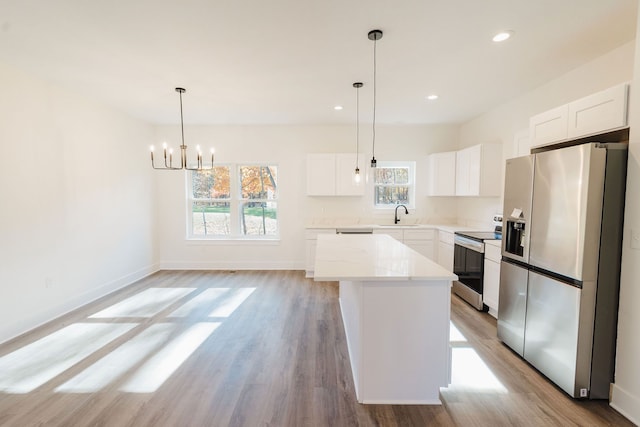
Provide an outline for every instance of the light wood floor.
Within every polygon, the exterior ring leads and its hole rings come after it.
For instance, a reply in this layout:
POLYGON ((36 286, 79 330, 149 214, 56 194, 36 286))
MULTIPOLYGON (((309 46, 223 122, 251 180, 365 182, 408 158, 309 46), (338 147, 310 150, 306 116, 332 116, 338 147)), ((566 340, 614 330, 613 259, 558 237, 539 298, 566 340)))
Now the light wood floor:
POLYGON ((454 297, 452 301, 452 322, 467 341, 454 337, 454 384, 441 392, 442 406, 361 405, 356 402, 338 302, 338 288, 335 282, 315 283, 296 271, 260 272, 175 272, 163 271, 0 347, 0 426, 427 426, 617 426, 632 425, 602 401, 573 401, 497 340, 495 319, 480 313, 454 297), (86 345, 96 347, 85 356, 64 330, 94 331, 95 327, 120 328, 106 344, 98 341, 105 334, 89 335, 86 345), (481 367, 474 370, 484 375, 474 383, 459 360, 463 357, 481 367), (133 301, 133 307, 113 306, 145 290, 151 292, 147 302, 133 301), (194 288, 171 297, 171 288, 194 288), (238 288, 256 288, 252 293, 241 295, 238 288), (67 367, 63 362, 74 355, 78 359, 67 367), (177 368, 170 363, 183 359, 177 368), (61 372, 49 372, 53 365, 61 372), (37 380, 41 372, 49 375, 37 380))

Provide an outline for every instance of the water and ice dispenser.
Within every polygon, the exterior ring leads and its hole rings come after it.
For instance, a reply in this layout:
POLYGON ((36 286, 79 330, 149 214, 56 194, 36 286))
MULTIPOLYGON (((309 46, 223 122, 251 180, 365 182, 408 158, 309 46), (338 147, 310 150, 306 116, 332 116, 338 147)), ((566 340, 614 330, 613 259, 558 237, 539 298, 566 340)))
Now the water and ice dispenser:
POLYGON ((519 256, 523 256, 524 252, 526 222, 521 219, 515 220, 512 218, 506 221, 506 229, 503 229, 503 240, 505 240, 504 249, 507 252, 519 256))

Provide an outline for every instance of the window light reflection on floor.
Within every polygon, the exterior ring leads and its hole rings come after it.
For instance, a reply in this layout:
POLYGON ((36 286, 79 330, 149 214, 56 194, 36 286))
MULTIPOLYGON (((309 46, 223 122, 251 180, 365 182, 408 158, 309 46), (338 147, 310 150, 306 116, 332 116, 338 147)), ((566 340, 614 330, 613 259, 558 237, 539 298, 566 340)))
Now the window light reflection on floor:
POLYGON ((168 341, 171 334, 178 325, 167 323, 152 325, 148 328, 110 353, 70 380, 55 389, 56 392, 90 393, 99 390, 116 381, 168 341))
POLYGON ((452 348, 452 373, 450 390, 461 391, 487 392, 505 394, 509 392, 498 379, 474 349, 470 345, 468 341, 455 325, 451 321, 450 326, 450 340, 452 348))
POLYGON ((120 389, 122 391, 136 393, 151 393, 156 391, 171 375, 207 338, 220 325, 219 321, 214 323, 198 323, 192 326, 186 331, 171 341, 167 343, 140 368, 131 377, 120 389))
POLYGON ((55 332, 0 358, 0 391, 15 393, 29 393, 52 379, 88 356, 135 327, 133 323, 75 323, 55 332))
POLYGON ((197 288, 150 288, 111 306, 89 317, 92 318, 107 318, 130 317, 152 317, 195 290, 197 288))
MULTIPOLYGON (((221 323, 217 318, 229 317, 257 288, 208 288, 173 312, 163 323, 154 323, 72 378, 54 389, 60 393, 89 393, 101 390, 111 384, 122 382, 121 391, 136 393, 151 393, 158 389, 216 329, 221 323), (176 317, 189 318, 187 322, 171 320, 176 317)), ((100 323, 90 319, 87 323, 75 323, 0 358, 0 392, 17 393, 28 393, 54 379, 59 375, 141 324, 133 322, 100 323)), ((149 288, 92 315, 89 319, 116 318, 129 319, 137 317, 149 318, 157 315, 167 308, 194 292, 198 288, 149 288)))

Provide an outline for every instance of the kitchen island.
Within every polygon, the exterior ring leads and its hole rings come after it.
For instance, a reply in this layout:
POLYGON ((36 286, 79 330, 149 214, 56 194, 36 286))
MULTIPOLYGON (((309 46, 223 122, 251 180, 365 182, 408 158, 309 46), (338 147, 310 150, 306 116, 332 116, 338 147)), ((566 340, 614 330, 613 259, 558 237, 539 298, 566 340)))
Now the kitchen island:
POLYGON ((454 274, 387 235, 326 235, 318 235, 315 266, 315 281, 339 281, 340 305, 357 397, 359 403, 374 404, 440 404, 439 389, 450 384, 451 355, 449 340, 450 314, 450 291, 452 280, 458 279, 454 274))

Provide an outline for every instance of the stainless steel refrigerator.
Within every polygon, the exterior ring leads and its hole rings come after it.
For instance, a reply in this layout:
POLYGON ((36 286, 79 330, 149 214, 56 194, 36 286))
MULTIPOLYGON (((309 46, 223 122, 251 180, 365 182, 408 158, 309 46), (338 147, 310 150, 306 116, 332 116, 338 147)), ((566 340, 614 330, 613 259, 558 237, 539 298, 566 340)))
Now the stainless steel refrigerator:
POLYGON ((507 160, 505 174, 504 215, 498 321, 498 337, 573 398, 608 399, 614 367, 627 154, 627 143, 610 144, 586 143, 507 160))

